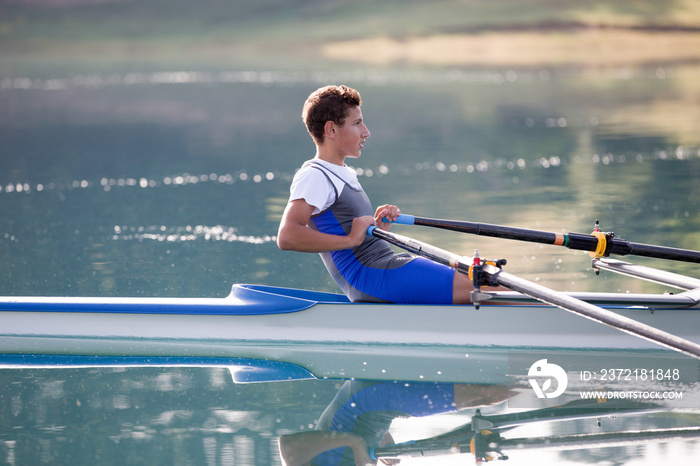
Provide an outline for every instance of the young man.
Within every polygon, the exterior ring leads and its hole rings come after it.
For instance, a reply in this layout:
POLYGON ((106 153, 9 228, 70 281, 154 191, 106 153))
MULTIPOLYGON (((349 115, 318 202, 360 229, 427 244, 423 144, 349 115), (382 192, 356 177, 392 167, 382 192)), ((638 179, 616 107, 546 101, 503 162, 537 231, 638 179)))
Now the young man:
POLYGON ((363 119, 360 93, 346 86, 327 86, 314 91, 305 102, 302 113, 303 120, 316 146, 315 158, 304 163, 293 179, 290 190, 291 194, 280 224, 277 242, 280 249, 319 253, 326 267, 335 281, 351 301, 408 303, 413 304, 468 304, 473 287, 468 277, 448 267, 405 253, 397 255, 385 241, 365 235, 370 224, 387 231, 392 225, 382 219, 395 220, 400 213, 398 206, 386 204, 379 207, 375 211, 359 183, 355 172, 345 164, 346 158, 358 158, 370 133, 363 119))

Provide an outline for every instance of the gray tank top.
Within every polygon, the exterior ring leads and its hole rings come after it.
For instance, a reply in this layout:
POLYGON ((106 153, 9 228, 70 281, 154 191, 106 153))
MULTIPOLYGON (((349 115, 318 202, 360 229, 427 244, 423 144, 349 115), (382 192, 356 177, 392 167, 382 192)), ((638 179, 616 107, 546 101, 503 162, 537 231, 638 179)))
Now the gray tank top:
MULTIPOLYGON (((387 242, 374 237, 367 236, 362 244, 352 249, 319 253, 324 264, 334 280, 351 301, 385 302, 363 292, 360 285, 353 280, 361 271, 362 267, 366 267, 378 269, 391 269, 400 267, 414 258, 409 253, 395 254, 387 242)), ((336 174, 319 164, 311 162, 311 166, 322 172, 335 192, 335 202, 327 209, 311 217, 309 226, 324 233, 346 235, 351 231, 353 219, 360 216, 374 215, 374 210, 368 197, 362 189, 355 188, 336 174), (339 194, 330 176, 334 176, 345 183, 345 189, 339 194)))

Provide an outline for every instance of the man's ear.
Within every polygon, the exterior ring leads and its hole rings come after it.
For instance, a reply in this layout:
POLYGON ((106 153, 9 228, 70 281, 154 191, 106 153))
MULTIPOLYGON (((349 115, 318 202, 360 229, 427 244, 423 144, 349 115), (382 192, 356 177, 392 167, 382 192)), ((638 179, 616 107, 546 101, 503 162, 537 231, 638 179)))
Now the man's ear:
POLYGON ((330 120, 325 123, 324 128, 324 134, 326 138, 334 139, 336 134, 336 123, 331 120, 330 120))

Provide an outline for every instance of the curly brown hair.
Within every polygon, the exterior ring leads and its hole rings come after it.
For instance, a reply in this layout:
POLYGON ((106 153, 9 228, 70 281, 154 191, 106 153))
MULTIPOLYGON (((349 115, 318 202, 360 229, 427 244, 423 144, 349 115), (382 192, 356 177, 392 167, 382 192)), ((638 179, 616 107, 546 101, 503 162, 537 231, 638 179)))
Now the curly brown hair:
POLYGON ((317 144, 323 143, 324 139, 324 128, 327 121, 332 121, 341 126, 344 124, 345 119, 348 115, 350 108, 361 106, 361 97, 358 91, 343 85, 338 86, 333 85, 320 88, 309 95, 303 107, 302 116, 304 122, 309 133, 317 144))

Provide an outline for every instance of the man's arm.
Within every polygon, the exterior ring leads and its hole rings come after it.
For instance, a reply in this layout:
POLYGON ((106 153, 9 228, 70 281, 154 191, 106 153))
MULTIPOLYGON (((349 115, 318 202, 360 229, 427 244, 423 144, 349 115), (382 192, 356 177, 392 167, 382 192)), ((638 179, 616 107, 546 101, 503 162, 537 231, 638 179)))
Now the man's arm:
POLYGON ((352 449, 356 465, 363 466, 376 464, 370 459, 366 443, 363 438, 355 434, 342 432, 310 431, 283 435, 279 438, 279 448, 283 466, 303 466, 320 453, 342 447, 348 447, 352 449))
POLYGON ((288 203, 281 220, 277 238, 277 243, 280 249, 304 252, 325 252, 352 248, 360 245, 364 239, 368 227, 374 223, 374 218, 370 216, 354 218, 350 235, 342 236, 323 233, 312 229, 307 226, 314 208, 301 198, 288 203))

